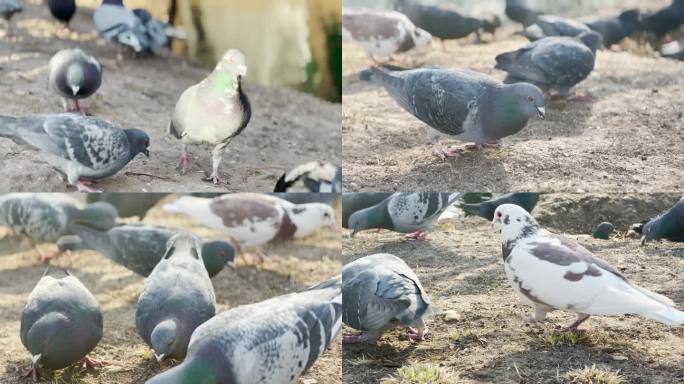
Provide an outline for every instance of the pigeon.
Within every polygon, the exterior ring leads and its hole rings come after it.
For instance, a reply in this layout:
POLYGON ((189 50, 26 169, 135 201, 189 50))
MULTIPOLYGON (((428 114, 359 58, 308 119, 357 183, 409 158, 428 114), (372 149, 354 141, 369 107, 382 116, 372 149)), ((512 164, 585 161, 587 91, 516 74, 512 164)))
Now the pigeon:
POLYGON ((675 304, 666 297, 637 286, 629 281, 616 269, 577 243, 562 236, 541 229, 533 217, 521 207, 511 204, 504 204, 497 208, 492 224, 501 228, 502 247, 505 273, 517 297, 524 303, 536 309, 531 321, 543 321, 548 312, 555 310, 565 310, 577 313, 577 320, 567 328, 573 331, 591 315, 611 315, 634 314, 672 326, 684 325, 684 312, 675 309, 675 304))
POLYGON ((12 34, 12 30, 11 19, 13 15, 22 11, 23 10, 22 1, 20 0, 0 0, 0 17, 6 21, 7 27, 7 32, 6 36, 10 36, 12 34))
POLYGON ((106 202, 116 207, 120 218, 138 217, 141 221, 145 218, 149 210, 153 208, 158 202, 168 195, 167 193, 102 193, 100 194, 87 194, 87 201, 90 203, 101 201, 106 202))
POLYGON ((251 193, 236 193, 224 195, 211 199, 188 196, 182 196, 174 202, 164 206, 164 210, 170 213, 183 214, 190 216, 193 220, 209 228, 220 230, 227 234, 236 240, 240 248, 244 247, 259 246, 273 240, 284 240, 307 237, 315 232, 322 226, 335 227, 335 218, 333 208, 327 204, 315 203, 296 205, 274 196, 251 193))
POLYGON ((148 380, 145 384, 220 384, 224 383, 239 384, 296 384, 300 376, 310 368, 334 340, 341 328, 342 305, 341 280, 340 276, 307 290, 277 297, 257 303, 236 307, 221 313, 198 327, 192 335, 185 360, 180 364, 148 380))
POLYGON ((150 52, 152 48, 152 43, 145 26, 138 16, 131 10, 124 6, 122 0, 103 0, 102 4, 96 9, 93 15, 93 21, 97 30, 105 39, 119 43, 132 49, 137 54, 150 52))
POLYGON ((74 222, 81 223, 86 223, 102 230, 107 230, 115 226, 117 215, 116 209, 107 203, 95 203, 81 209, 72 201, 55 194, 10 193, 0 196, 0 225, 8 227, 14 234, 27 238, 30 242, 42 261, 50 260, 55 255, 46 255, 37 248, 38 243, 55 243, 60 237, 70 235, 69 224, 74 222))
POLYGON ((90 117, 67 113, 68 114, 37 115, 18 117, 0 116, 0 137, 9 138, 19 144, 25 145, 43 153, 48 163, 66 175, 69 184, 76 187, 79 191, 98 192, 86 185, 97 179, 105 178, 115 174, 129 163, 137 154, 142 153, 149 157, 149 137, 144 131, 137 129, 121 129, 106 121, 90 117))
POLYGON ((50 275, 48 268, 29 296, 21 316, 20 335, 21 341, 31 355, 32 367, 28 373, 35 382, 40 373, 38 368, 61 369, 80 361, 81 365, 89 367, 101 367, 103 363, 87 356, 101 340, 103 333, 103 317, 95 297, 78 279, 67 271, 65 277, 57 278, 50 275))
POLYGON ((684 36, 677 41, 676 40, 662 45, 660 52, 661 56, 664 57, 677 60, 684 61, 684 36))
POLYGON ((333 206, 341 199, 342 195, 341 193, 317 193, 309 192, 311 193, 293 192, 271 192, 269 194, 290 202, 294 204, 319 203, 322 203, 333 206))
POLYGON ((169 39, 165 32, 166 26, 165 24, 158 20, 153 19, 151 15, 147 10, 138 8, 132 11, 138 18, 145 28, 147 36, 149 39, 150 45, 149 49, 154 53, 157 54, 161 52, 163 48, 169 46, 169 39))
MULTIPOLYGON (((79 223, 69 225, 70 232, 79 237, 77 238, 69 237, 58 240, 59 251, 95 250, 113 261, 142 276, 147 278, 165 254, 167 242, 180 230, 161 226, 154 226, 142 224, 125 224, 116 226, 108 230, 104 230, 88 225, 79 223)), ((232 267, 236 250, 228 241, 219 240, 202 243, 201 255, 206 269, 210 277, 214 277, 227 265, 232 267)))
POLYGON ((646 222, 641 228, 641 244, 644 245, 649 241, 660 239, 666 239, 675 242, 684 242, 684 197, 682 197, 674 206, 664 213, 657 217, 646 222))
POLYGON ((51 59, 49 63, 49 81, 50 89, 62 98, 65 111, 70 112, 76 111, 86 114, 79 104, 79 99, 84 99, 94 94, 100 87, 102 80, 102 68, 100 63, 94 57, 87 54, 80 49, 66 49, 58 51, 51 59), (74 108, 69 107, 67 100, 73 100, 75 104, 74 108))
POLYGON ((664 36, 669 32, 676 29, 684 23, 684 0, 673 0, 670 5, 654 12, 644 13, 640 23, 641 30, 654 33, 658 36, 664 36))
POLYGON ((344 336, 343 342, 348 343, 366 342, 375 343, 382 332, 394 326, 397 321, 409 328, 408 337, 415 341, 423 340, 428 331, 423 318, 427 315, 434 313, 431 302, 414 271, 400 258, 390 254, 381 253, 360 258, 344 266, 342 272, 343 285, 342 290, 342 320, 346 325, 365 332, 357 335, 344 336))
POLYGON ((404 14, 395 11, 343 8, 343 27, 342 32, 345 39, 354 41, 362 47, 373 61, 377 62, 376 57, 389 57, 394 54, 408 51, 414 48, 421 48, 430 44, 432 37, 428 32, 415 26, 404 14))
POLYGON ((389 192, 357 192, 353 193, 344 193, 342 197, 342 224, 343 228, 350 228, 348 224, 349 217, 354 213, 359 210, 373 206, 381 202, 393 194, 389 192))
POLYGON ((480 203, 472 204, 463 203, 459 204, 459 207, 468 214, 482 217, 490 221, 493 219, 496 208, 503 204, 515 204, 524 208, 527 212, 531 212, 537 204, 539 197, 539 193, 535 192, 515 192, 513 193, 505 194, 480 203))
POLYGON ((534 23, 526 27, 521 34, 531 41, 539 40, 545 37, 554 36, 561 36, 574 37, 582 33, 592 31, 587 25, 574 20, 552 15, 541 15, 536 18, 534 23))
POLYGON ((136 307, 136 327, 140 336, 151 346, 158 361, 161 362, 163 358, 183 359, 186 354, 191 335, 199 325, 212 318, 216 313, 215 293, 210 279, 202 262, 201 253, 201 240, 195 236, 185 233, 179 233, 169 239, 166 252, 146 281, 136 307))
POLYGON ((314 161, 298 166, 290 172, 282 175, 276 184, 274 192, 302 192, 325 193, 340 193, 342 189, 342 171, 341 167, 330 163, 318 162, 314 161))
POLYGON ((218 170, 224 151, 230 142, 245 129, 251 118, 251 105, 248 98, 242 88, 242 77, 247 74, 247 69, 245 57, 239 50, 230 49, 223 56, 212 73, 199 83, 185 90, 176 104, 172 120, 168 128, 169 133, 178 139, 182 139, 182 154, 179 165, 181 174, 185 174, 190 163, 190 156, 187 149, 189 143, 207 143, 214 146, 212 153, 212 173, 208 180, 216 184, 222 183, 218 170))
POLYGON ((505 13, 510 19, 515 21, 521 24, 525 27, 535 22, 537 18, 541 13, 533 10, 526 5, 524 0, 506 0, 505 13))
MULTIPOLYGON (((477 18, 465 16, 454 10, 441 7, 434 5, 421 4, 416 2, 409 3, 409 0, 397 0, 395 4, 395 9, 405 14, 417 27, 421 28, 431 34, 433 38, 438 38, 443 41, 446 40, 464 38, 475 32, 478 41, 480 41, 481 30, 485 29, 485 21, 477 18)), ((491 20, 486 22, 488 31, 492 33, 501 24, 497 17, 491 20)))
POLYGON ((592 237, 599 239, 608 240, 610 235, 614 230, 614 226, 611 223, 607 222, 601 222, 597 227, 592 234, 592 237))
POLYGON ((371 207, 360 210, 349 216, 348 225, 352 230, 351 237, 362 230, 378 228, 386 229, 401 233, 412 233, 406 237, 418 240, 426 240, 435 220, 440 216, 443 211, 460 197, 460 193, 414 192, 416 193, 395 193, 381 202, 371 207))
MULTIPOLYGON (((575 38, 565 37, 548 37, 533 42, 518 50, 499 54, 496 58, 495 68, 505 71, 509 74, 503 83, 531 82, 544 91, 552 93, 552 97, 569 97, 573 87, 588 77, 594 67, 596 56, 596 51, 601 44, 601 38, 598 33, 591 31, 579 35, 575 38)), ((574 96, 578 99, 587 96, 574 96)))
POLYGON ((48 5, 51 13, 53 17, 68 25, 70 21, 76 12, 76 4, 75 0, 48 0, 48 5))
POLYGON ((589 28, 601 34, 604 46, 607 48, 622 41, 626 37, 640 29, 641 12, 637 9, 630 9, 624 11, 617 17, 606 18, 588 22, 586 24, 589 28))
POLYGON ((404 109, 428 125, 427 134, 429 142, 433 145, 433 153, 443 160, 447 157, 459 157, 463 152, 456 150, 445 149, 440 142, 440 135, 446 135, 460 140, 476 142, 469 148, 480 149, 489 146, 498 146, 498 140, 518 132, 525 127, 530 117, 537 116, 544 119, 545 113, 544 95, 541 90, 532 84, 526 83, 503 85, 498 81, 484 74, 468 70, 452 70, 436 68, 427 68, 407 70, 384 66, 383 68, 374 67, 361 73, 362 79, 372 81, 382 85, 394 100, 404 109))

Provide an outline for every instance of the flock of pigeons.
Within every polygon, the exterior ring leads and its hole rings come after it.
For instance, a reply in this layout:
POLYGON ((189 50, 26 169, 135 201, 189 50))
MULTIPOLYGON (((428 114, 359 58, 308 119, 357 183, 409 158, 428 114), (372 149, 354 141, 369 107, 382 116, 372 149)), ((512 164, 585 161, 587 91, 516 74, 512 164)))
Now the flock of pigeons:
MULTIPOLYGON (((153 350, 158 361, 165 359, 183 360, 180 364, 150 379, 147 383, 292 383, 315 362, 339 332, 341 325, 341 279, 339 275, 308 289, 257 303, 238 307, 216 315, 216 299, 211 279, 227 265, 233 267, 234 258, 245 247, 259 246, 273 240, 285 240, 309 236, 323 227, 336 227, 334 211, 330 205, 316 202, 297 204, 273 195, 242 193, 212 197, 180 196, 162 208, 168 212, 186 215, 196 223, 219 231, 231 240, 205 241, 192 233, 176 228, 150 225, 145 223, 117 224, 118 215, 144 218, 148 210, 158 204, 165 194, 95 194, 87 196, 90 203, 85 206, 67 196, 52 194, 9 194, 0 196, 0 225, 8 228, 13 235, 28 239, 31 244, 57 243, 60 253, 81 250, 92 250, 146 278, 136 306, 136 327, 140 336, 153 350)), ((57 370, 77 363, 96 368, 102 363, 88 356, 101 339, 103 334, 103 315, 94 296, 78 278, 67 271, 52 271, 48 268, 29 296, 21 318, 20 340, 32 356, 32 369, 26 374, 36 380, 42 368, 57 370)), ((42 260, 57 256, 40 254, 42 260)))
MULTIPOLYGON (((0 136, 42 153, 46 161, 67 177, 68 183, 80 191, 96 192, 90 185, 97 180, 114 176, 140 153, 149 157, 150 136, 141 129, 122 129, 116 124, 87 115, 78 101, 93 95, 101 86, 103 79, 102 67, 97 59, 78 48, 58 51, 49 61, 49 84, 52 91, 62 98, 66 113, 16 117, 0 116, 0 136)), ((212 171, 205 180, 220 186, 223 182, 219 174, 219 168, 226 146, 248 126, 252 113, 251 104, 242 87, 242 79, 247 73, 246 58, 240 50, 230 49, 225 53, 211 74, 199 83, 190 87, 180 95, 168 128, 168 133, 182 142, 182 153, 178 167, 180 174, 185 174, 192 161, 187 147, 194 144, 207 144, 212 146, 212 171)), ((93 22, 99 33, 107 39, 131 48, 137 53, 158 52, 169 43, 163 24, 151 18, 148 12, 142 9, 129 10, 120 0, 104 0, 94 13, 93 22)), ((341 168, 328 163, 311 161, 282 176, 275 191, 303 190, 316 192, 341 191, 341 168)), ((74 0, 47 2, 54 16, 67 23, 76 11, 74 0)), ((0 9, 21 9, 19 0, 0 0, 0 9)))
MULTIPOLYGON (((543 321, 548 312, 556 310, 570 311, 577 314, 577 320, 566 328, 573 331, 591 315, 612 315, 635 314, 672 326, 684 325, 684 312, 676 309, 673 300, 636 285, 615 268, 573 240, 541 228, 530 213, 539 199, 539 193, 513 193, 478 202, 482 194, 472 193, 457 194, 437 193, 351 193, 343 195, 343 225, 352 230, 352 236, 360 230, 383 229, 401 233, 411 233, 408 238, 424 240, 434 221, 451 205, 461 200, 457 205, 468 214, 483 217, 500 230, 502 255, 505 273, 516 296, 535 310, 529 320, 533 322, 543 321)), ((342 320, 346 325, 363 332, 343 337, 345 343, 369 342, 373 344, 384 331, 400 324, 408 327, 408 337, 412 340, 422 340, 427 331, 424 317, 436 311, 418 277, 402 259, 390 254, 374 254, 356 260, 344 266, 342 274, 342 320)), ((684 242, 684 196, 670 210, 655 218, 634 226, 635 231, 642 234, 642 245, 651 240, 663 239, 684 242)))
MULTIPOLYGON (((589 100, 589 95, 572 94, 572 88, 588 77, 594 67, 598 48, 613 46, 628 36, 638 32, 653 34, 660 38, 684 24, 684 0, 673 0, 671 5, 655 12, 643 13, 636 9, 627 10, 614 17, 583 22, 557 16, 542 14, 526 6, 523 0, 505 0, 505 15, 523 25, 522 35, 530 40, 529 44, 514 51, 497 55, 495 68, 505 71, 508 75, 502 83, 488 75, 465 69, 448 69, 429 67, 410 69, 389 65, 378 65, 360 73, 361 80, 373 82, 382 86, 397 104, 427 125, 427 136, 435 155, 443 160, 449 157, 458 157, 464 153, 460 150, 445 149, 439 141, 442 135, 472 143, 467 149, 481 149, 487 147, 498 147, 500 139, 515 134, 526 126, 530 117, 545 117, 545 98, 559 98, 573 100, 589 100)), ((482 32, 494 32, 501 23, 498 18, 480 19, 463 15, 453 9, 424 4, 418 0, 394 0, 394 10, 355 8, 343 8, 343 37, 353 41, 365 50, 374 62, 411 49, 429 46, 432 38, 443 40, 463 38, 475 33, 479 39, 482 32)), ((673 49, 673 42, 661 56, 683 59, 684 45, 673 49)))

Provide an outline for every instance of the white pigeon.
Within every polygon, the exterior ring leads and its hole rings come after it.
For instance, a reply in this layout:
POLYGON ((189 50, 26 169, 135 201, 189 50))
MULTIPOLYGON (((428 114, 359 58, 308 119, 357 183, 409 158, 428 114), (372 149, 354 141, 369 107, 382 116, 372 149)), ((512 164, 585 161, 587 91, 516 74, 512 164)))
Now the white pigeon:
POLYGON ((376 61, 376 57, 387 57, 393 54, 407 51, 414 48, 419 48, 429 45, 432 39, 430 33, 415 26, 404 14, 394 11, 375 10, 359 8, 357 9, 343 8, 343 38, 354 41, 363 48, 373 61, 376 61))
POLYGON ((574 241, 542 229, 531 215, 519 206, 511 204, 503 204, 496 209, 492 225, 501 228, 502 246, 505 273, 514 291, 521 301, 535 309, 535 313, 531 320, 536 321, 544 320, 548 312, 555 310, 565 310, 577 313, 577 320, 567 328, 573 331, 591 315, 612 315, 635 314, 672 326, 684 325, 684 313, 676 309, 673 301, 666 297, 637 286, 629 281, 616 269, 574 241))

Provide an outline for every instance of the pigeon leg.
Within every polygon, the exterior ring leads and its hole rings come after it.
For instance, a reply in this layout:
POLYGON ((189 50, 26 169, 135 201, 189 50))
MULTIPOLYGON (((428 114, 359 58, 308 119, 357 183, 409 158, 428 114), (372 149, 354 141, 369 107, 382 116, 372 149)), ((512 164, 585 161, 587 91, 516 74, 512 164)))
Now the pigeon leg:
POLYGON ((412 239, 420 241, 424 241, 427 240, 429 233, 426 229, 422 228, 409 235, 406 235, 405 239, 412 239))
POLYGON ((184 143, 182 147, 182 155, 179 162, 177 169, 180 173, 181 175, 185 175, 191 163, 191 157, 188 152, 187 149, 187 145, 184 143))
POLYGON ((39 262, 43 263, 47 263, 51 261, 53 259, 60 255, 60 252, 54 252, 46 253, 42 252, 39 248, 34 246, 34 248, 38 256, 37 258, 39 262))
POLYGON ((415 328, 409 326, 407 334, 411 341, 422 341, 425 339, 425 335, 429 332, 428 328, 421 318, 416 324, 415 328))
POLYGON ((87 370, 87 368, 101 368, 106 364, 103 361, 92 358, 88 356, 85 356, 84 358, 80 360, 79 364, 80 364, 82 370, 87 370))
POLYGON ((477 143, 471 144, 466 145, 466 149, 471 150, 481 150, 487 148, 500 148, 501 144, 497 141, 492 141, 494 142, 477 143))
POLYGON ((78 112, 85 116, 87 114, 86 110, 82 107, 81 106, 78 100, 79 99, 75 99, 75 106, 74 111, 77 112, 78 112))
POLYGON ((576 321, 571 324, 567 327, 566 326, 566 330, 571 331, 577 331, 578 326, 581 324, 590 317, 590 315, 584 314, 580 314, 578 313, 576 321))
POLYGON ((80 192, 91 193, 99 193, 103 191, 101 190, 96 189, 88 187, 89 181, 81 180, 80 180, 74 185, 76 186, 78 191, 80 192))
POLYGON ((347 335, 343 336, 343 344, 350 344, 368 342, 370 338, 369 337, 367 333, 358 333, 360 334, 352 335, 347 335))
POLYGON ((463 155, 462 151, 457 149, 445 149, 439 141, 433 144, 433 154, 440 158, 441 160, 445 160, 449 157, 458 158, 463 155))
POLYGON ((220 144, 215 147, 212 153, 212 174, 204 181, 209 181, 216 185, 224 184, 224 182, 219 175, 218 171, 221 160, 226 147, 230 141, 225 142, 220 144))
POLYGON ((595 99, 589 94, 576 94, 574 95, 569 97, 565 100, 572 102, 589 102, 595 99))
POLYGON ((31 369, 29 369, 23 376, 22 374, 22 378, 26 378, 31 377, 34 382, 36 382, 41 375, 38 367, 34 365, 31 369))

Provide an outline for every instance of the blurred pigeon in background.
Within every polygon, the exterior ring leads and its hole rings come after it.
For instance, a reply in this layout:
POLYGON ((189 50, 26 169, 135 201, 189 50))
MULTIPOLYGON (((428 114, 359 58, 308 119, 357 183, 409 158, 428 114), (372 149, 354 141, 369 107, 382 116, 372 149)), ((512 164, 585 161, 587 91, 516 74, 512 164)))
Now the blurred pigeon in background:
POLYGON ((97 8, 93 15, 93 20, 95 24, 97 31, 105 38, 131 48, 136 53, 159 53, 163 48, 167 46, 169 41, 166 35, 166 25, 159 21, 153 19, 148 11, 141 9, 131 10, 125 7, 122 0, 103 0, 102 4, 97 8))
POLYGON ((537 204, 540 194, 536 192, 513 192, 515 193, 510 193, 478 203, 460 203, 458 206, 468 214, 482 217, 490 221, 493 219, 496 208, 503 204, 515 204, 524 208, 527 212, 531 212, 537 204))
POLYGON ((619 16, 595 20, 585 23, 589 28, 601 34, 604 46, 608 48, 615 44, 619 43, 625 38, 640 29, 641 12, 637 9, 630 9, 622 12, 619 16))
POLYGON ((179 360, 185 357, 190 337, 197 327, 215 315, 215 293, 210 279, 201 259, 201 240, 195 236, 185 233, 179 233, 168 241, 166 253, 147 279, 136 306, 136 329, 146 343, 151 346, 158 361, 167 358, 179 360))
POLYGON ((94 94, 100 87, 102 80, 102 69, 101 65, 96 58, 87 54, 80 49, 76 48, 74 49, 66 49, 58 51, 51 59, 49 63, 49 85, 51 90, 59 95, 63 101, 64 110, 68 112, 76 111, 86 114, 79 104, 79 99, 84 99, 94 94), (68 100, 73 100, 75 104, 75 108, 71 108, 68 104, 68 100))
POLYGON ((645 31, 655 33, 658 37, 662 36, 684 24, 684 0, 673 0, 670 5, 657 11, 643 13, 640 24, 642 30, 645 31))
POLYGON ((12 28, 11 19, 13 15, 22 11, 23 10, 22 1, 20 0, 0 0, 0 17, 5 20, 7 27, 6 37, 11 36, 12 34, 12 28))
POLYGON ((362 209, 373 206, 381 202, 393 194, 390 192, 352 192, 348 193, 344 193, 342 197, 342 222, 343 228, 349 228, 348 223, 349 217, 354 213, 362 209))
POLYGON ((535 22, 537 18, 541 13, 533 10, 527 6, 525 0, 506 0, 505 13, 510 19, 519 23, 526 27, 531 24, 535 22))
POLYGON ((149 157, 149 135, 138 129, 121 129, 106 121, 74 114, 58 114, 54 115, 38 115, 19 117, 0 116, 0 137, 10 138, 18 144, 25 145, 42 153, 48 163, 66 175, 69 184, 76 187, 79 191, 97 192, 87 186, 94 180, 105 178, 115 174, 129 163, 137 154, 142 153, 149 157))
POLYGON ((300 165, 288 173, 283 174, 276 184, 274 192, 303 192, 326 193, 340 193, 342 190, 342 168, 331 163, 318 162, 314 161, 300 165))
POLYGON ((614 227, 612 223, 606 222, 601 222, 597 227, 592 234, 592 237, 599 239, 608 240, 610 236, 613 232, 614 231, 614 227))
POLYGON ((674 206, 664 213, 659 216, 648 221, 642 226, 638 228, 637 232, 641 234, 641 244, 644 245, 650 241, 661 239, 666 239, 675 242, 684 242, 684 197, 682 197, 674 206))
POLYGON ((677 60, 684 61, 684 37, 677 40, 662 45, 660 52, 661 56, 664 57, 677 60))
POLYGON ((32 355, 32 369, 27 373, 35 382, 39 374, 39 367, 51 369, 61 369, 78 362, 84 367, 101 367, 103 363, 87 356, 95 347, 103 336, 103 321, 102 314, 94 296, 78 279, 65 271, 66 276, 58 279, 49 275, 48 269, 30 294, 21 316, 20 338, 22 343, 32 355))
POLYGON ((138 217, 141 221, 145 218, 149 210, 153 208, 158 202, 168 195, 167 193, 100 193, 98 194, 88 194, 86 199, 90 203, 101 201, 106 202, 116 207, 120 218, 138 217))
POLYGON ((134 9, 133 12, 143 25, 145 29, 150 42, 150 50, 154 53, 159 53, 165 47, 169 46, 169 39, 165 33, 165 24, 160 21, 153 19, 150 13, 144 9, 134 9))
POLYGON ((539 40, 545 37, 554 36, 563 36, 574 37, 584 32, 589 32, 591 29, 586 25, 574 20, 552 15, 541 15, 536 18, 534 23, 526 27, 521 34, 526 37, 531 41, 539 40))
POLYGON ((76 12, 77 8, 75 0, 48 0, 48 6, 53 17, 59 20, 68 26, 70 21, 76 12))

